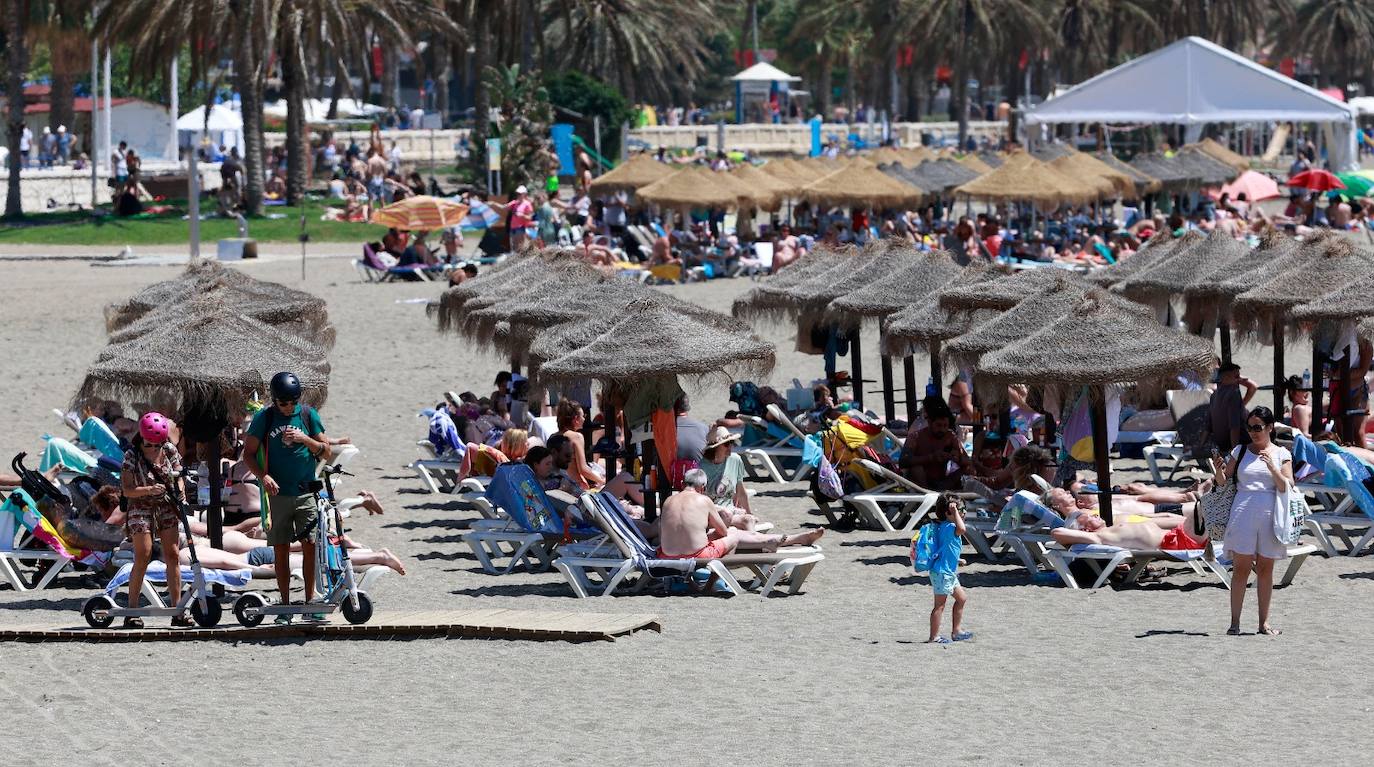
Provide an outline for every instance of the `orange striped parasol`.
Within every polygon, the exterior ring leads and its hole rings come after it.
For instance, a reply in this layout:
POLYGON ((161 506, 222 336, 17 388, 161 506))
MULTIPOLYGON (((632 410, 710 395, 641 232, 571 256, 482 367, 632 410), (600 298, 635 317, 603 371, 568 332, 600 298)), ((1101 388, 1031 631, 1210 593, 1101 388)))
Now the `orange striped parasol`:
POLYGON ((461 225, 467 214, 470 207, 461 203, 431 196, 422 195, 407 198, 375 211, 371 219, 371 223, 406 231, 428 231, 461 225))

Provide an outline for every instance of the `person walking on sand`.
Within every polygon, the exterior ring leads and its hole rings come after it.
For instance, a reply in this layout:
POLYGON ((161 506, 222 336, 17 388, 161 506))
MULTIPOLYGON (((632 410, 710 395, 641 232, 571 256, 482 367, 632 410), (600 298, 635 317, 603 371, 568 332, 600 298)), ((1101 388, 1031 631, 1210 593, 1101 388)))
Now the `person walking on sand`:
POLYGON ((1287 548, 1283 542, 1287 538, 1292 522, 1289 510, 1289 495, 1295 486, 1290 451, 1272 443, 1274 416, 1269 408, 1261 406, 1249 411, 1245 427, 1250 440, 1249 445, 1236 447, 1224 463, 1219 456, 1212 459, 1216 486, 1220 487, 1234 477, 1238 485, 1225 532, 1224 549, 1234 560, 1230 594, 1230 624, 1226 634, 1237 635, 1250 571, 1255 570, 1258 607, 1258 634, 1276 636, 1282 632, 1268 624, 1273 585, 1273 572, 1276 561, 1287 557, 1287 548))
MULTIPOLYGON (((267 498, 269 527, 267 537, 278 561, 288 561, 292 542, 299 542, 304 565, 303 576, 306 603, 314 599, 315 575, 315 545, 313 534, 318 521, 316 495, 304 484, 313 480, 317 461, 328 454, 329 443, 324 434, 324 427, 316 410, 301 404, 302 386, 295 373, 279 372, 269 383, 274 406, 264 408, 254 415, 244 436, 243 456, 249 470, 261 479, 262 488, 267 498)), ((290 573, 288 568, 280 568, 276 575, 282 602, 288 602, 290 593, 290 573)), ((281 624, 289 624, 292 616, 284 614, 275 619, 281 624)), ((323 620, 323 614, 309 614, 307 620, 323 620)))
POLYGON ((937 520, 928 524, 934 525, 934 556, 931 564, 930 579, 934 595, 934 603, 930 614, 928 643, 943 644, 971 639, 974 633, 961 630, 962 620, 967 601, 967 595, 958 578, 957 572, 965 527, 962 510, 957 502, 949 496, 942 494, 936 500, 935 507, 937 520), (955 599, 952 613, 950 637, 941 636, 940 631, 945 604, 951 595, 955 599))

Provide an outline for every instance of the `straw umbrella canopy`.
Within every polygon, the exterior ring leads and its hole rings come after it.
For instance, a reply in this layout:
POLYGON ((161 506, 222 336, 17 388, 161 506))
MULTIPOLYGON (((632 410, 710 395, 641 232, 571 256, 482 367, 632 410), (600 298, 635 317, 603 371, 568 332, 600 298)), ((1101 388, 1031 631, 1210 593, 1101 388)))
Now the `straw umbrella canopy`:
POLYGON ((1181 191, 1202 185, 1201 176, 1197 169, 1178 161, 1177 156, 1167 157, 1159 153, 1144 153, 1134 157, 1129 164, 1141 172, 1159 181, 1162 190, 1181 191))
POLYGON ((426 195, 418 195, 404 199, 378 209, 373 213, 370 223, 406 231, 430 231, 460 225, 467 217, 469 206, 453 201, 426 195))
POLYGON ((889 273, 859 290, 852 291, 833 300, 827 310, 827 317, 853 326, 867 317, 884 318, 918 302, 959 276, 964 270, 947 251, 915 252, 914 257, 897 259, 897 263, 889 273))
POLYGON ((823 178, 816 180, 801 190, 802 196, 811 201, 850 207, 895 207, 918 203, 925 195, 924 191, 912 185, 897 180, 872 167, 851 164, 823 178))
POLYGON ((1154 300, 1160 297, 1182 296, 1190 285, 1201 275, 1219 269, 1227 268, 1250 255, 1250 248, 1219 227, 1192 244, 1180 243, 1159 257, 1149 260, 1145 267, 1116 281, 1114 291, 1138 300, 1154 300))
POLYGON ((607 278, 590 268, 573 261, 565 266, 560 265, 538 278, 484 306, 473 308, 471 302, 467 305, 471 310, 465 312, 458 330, 459 334, 481 347, 492 344, 498 323, 511 322, 513 311, 527 306, 531 303, 556 302, 563 300, 570 292, 579 288, 603 283, 607 278))
POLYGON ((1127 176, 1132 180, 1137 193, 1141 195, 1154 193, 1160 190, 1161 184, 1158 180, 1139 169, 1122 161, 1106 150, 1092 155, 1102 164, 1127 176))
POLYGON ((168 323, 179 323, 189 317, 207 316, 215 312, 236 313, 273 326, 285 332, 313 343, 327 350, 333 347, 336 337, 336 329, 328 323, 318 324, 319 316, 300 311, 297 305, 269 300, 257 302, 243 300, 241 295, 223 286, 216 286, 205 292, 164 305, 111 333, 108 340, 112 343, 121 343, 149 333, 168 323))
POLYGON ((1250 163, 1247 158, 1235 152, 1211 138, 1207 138, 1195 144, 1187 145, 1187 148, 1194 148, 1220 161, 1233 168, 1237 174, 1242 173, 1250 168, 1250 163))
POLYGON ((971 312, 954 312, 943 307, 940 302, 943 295, 966 287, 989 282, 1005 275, 1005 269, 987 265, 965 267, 952 279, 923 298, 888 316, 883 332, 882 341, 884 350, 890 355, 901 356, 908 354, 912 346, 925 346, 930 350, 933 362, 937 357, 939 343, 962 334, 975 322, 988 319, 996 315, 996 310, 987 309, 971 312))
POLYGON ((1059 269, 1033 269, 1001 276, 986 282, 951 288, 940 293, 939 300, 941 307, 950 310, 994 309, 1005 310, 1012 308, 1029 295, 1052 286, 1056 286, 1066 281, 1086 286, 1087 282, 1074 273, 1059 269))
POLYGON ((1109 197, 1114 197, 1118 191, 1116 185, 1093 167, 1084 167, 1073 159, 1082 155, 1078 153, 1064 155, 1050 161, 1046 164, 1066 177, 1076 180, 1094 190, 1098 198, 1109 197))
POLYGON ((875 239, 868 242, 851 261, 843 273, 825 272, 788 290, 796 301, 795 310, 802 325, 809 326, 821 321, 833 301, 866 289, 870 286, 886 281, 894 270, 911 265, 918 253, 913 246, 903 246, 890 239, 875 239))
POLYGON ((1067 145, 1056 142, 1049 142, 1039 146, 1031 153, 1036 159, 1047 163, 1059 158, 1067 156, 1076 152, 1067 145))
MULTIPOLYGON (((945 355, 956 367, 967 368, 977 367, 981 355, 1021 342, 1029 333, 1050 325, 1071 311, 1092 288, 1088 283, 1070 278, 1070 273, 1060 271, 1049 284, 1034 292, 1022 294, 1021 300, 992 319, 973 327, 967 332, 948 341, 945 345, 945 355)), ((1115 302, 1126 309, 1127 300, 1116 298, 1115 302)), ((1144 308, 1133 304, 1129 311, 1139 311, 1144 308)))
POLYGON ((924 161, 936 159, 938 155, 928 147, 922 146, 898 148, 900 156, 900 162, 908 167, 918 165, 924 161))
POLYGON ((780 160, 772 160, 759 167, 761 171, 783 182, 792 190, 798 190, 815 180, 814 174, 799 162, 791 158, 785 158, 780 160))
POLYGON ((1301 248, 1298 252, 1302 262, 1293 264, 1285 270, 1262 283, 1238 295, 1233 303, 1232 315, 1246 327, 1266 327, 1277 321, 1288 318, 1289 311, 1304 302, 1320 298, 1334 289, 1356 280, 1365 281, 1374 276, 1374 254, 1356 248, 1349 239, 1339 236, 1326 239, 1313 249, 1301 248))
POLYGON ((814 315, 823 312, 829 301, 844 294, 845 286, 854 284, 857 275, 862 285, 863 278, 875 278, 883 272, 872 269, 884 259, 891 240, 872 240, 862 248, 850 250, 847 254, 833 259, 829 268, 813 272, 804 279, 783 284, 772 282, 761 286, 750 293, 758 296, 752 299, 743 312, 753 319, 769 319, 777 321, 790 321, 800 319, 806 324, 814 323, 814 315))
POLYGON ((1080 152, 1073 152, 1051 162, 1051 165, 1070 175, 1105 181, 1111 190, 1107 196, 1119 196, 1125 198, 1132 198, 1136 196, 1135 182, 1130 175, 1104 163, 1091 154, 1080 152))
MULTIPOLYGON (((526 344, 524 351, 535 369, 545 361, 558 358, 589 344, 621 319, 624 307, 637 302, 654 302, 677 314, 693 317, 717 327, 724 332, 749 335, 752 331, 748 324, 734 318, 673 297, 664 293, 635 285, 606 283, 596 288, 605 292, 604 299, 577 294, 559 305, 582 313, 570 317, 566 312, 558 317, 559 321, 545 326, 534 327, 532 336, 526 344)), ((518 334, 520 324, 529 317, 521 313, 512 313, 512 332, 518 334)))
POLYGON ((1374 291, 1370 290, 1368 276, 1357 272, 1351 279, 1340 286, 1320 296, 1293 307, 1291 315, 1294 320, 1301 322, 1336 321, 1349 322, 1374 317, 1374 291))
POLYGON ((770 210, 776 210, 781 201, 798 194, 800 186, 792 184, 779 177, 771 175, 752 165, 743 164, 730 171, 731 175, 746 186, 755 189, 760 189, 774 197, 774 207, 770 210))
POLYGON ((640 200, 664 207, 686 209, 733 209, 739 207, 767 207, 776 204, 777 193, 761 189, 755 189, 739 182, 737 178, 727 173, 714 171, 701 166, 690 166, 640 189, 637 194, 640 200))
MULTIPOLYGON (((1272 264, 1286 264, 1289 258, 1299 250, 1300 242, 1276 230, 1270 229, 1262 236, 1258 245, 1252 249, 1247 257, 1227 264, 1220 264, 1207 272, 1199 272, 1196 278, 1185 287, 1185 296, 1188 302, 1217 302, 1225 309, 1234 298, 1272 275, 1269 271, 1272 264)), ((1282 271, 1281 265, 1274 273, 1282 271)), ((1320 231, 1316 236, 1321 237, 1320 231)))
POLYGON ((202 314, 190 316, 177 323, 167 323, 134 338, 107 346, 89 369, 77 395, 78 403, 99 399, 162 402, 174 396, 180 412, 223 404, 233 413, 254 395, 265 392, 272 377, 285 369, 296 373, 303 383, 305 402, 317 407, 325 404, 330 368, 324 348, 285 333, 271 325, 233 313, 232 306, 222 304, 218 306, 201 305, 202 314))
POLYGON ((649 299, 628 305, 613 324, 589 343, 541 366, 539 376, 550 381, 592 378, 612 382, 624 390, 649 380, 672 375, 705 375, 729 370, 752 376, 767 377, 776 361, 773 345, 751 335, 724 331, 717 325, 696 317, 682 314, 649 299))
POLYGON ((478 277, 444 291, 437 302, 431 302, 426 309, 428 315, 435 318, 440 332, 457 331, 466 313, 489 305, 523 290, 530 284, 542 281, 559 264, 575 263, 583 268, 590 268, 570 252, 527 250, 510 257, 495 267, 480 273, 478 277))
POLYGON ((1153 236, 1133 255, 1120 261, 1114 265, 1097 271, 1087 277, 1089 281, 1104 287, 1109 287, 1141 273, 1181 251, 1194 246, 1203 240, 1205 236, 1196 230, 1191 230, 1176 239, 1169 231, 1162 231, 1153 236))
POLYGON ((1024 153, 1016 153, 999 167, 955 189, 955 193, 982 200, 997 201, 1027 201, 1043 207, 1065 203, 1088 202, 1098 197, 1096 190, 1074 179, 1069 178, 1053 168, 1024 153))
POLYGON ((620 192, 635 192, 674 173, 676 169, 672 166, 658 161, 648 154, 640 154, 632 157, 615 168, 593 180, 589 186, 589 194, 596 196, 605 196, 620 192))
POLYGON ((774 317, 777 311, 789 306, 792 302, 791 289, 818 275, 834 271, 837 275, 848 271, 848 266, 859 250, 851 245, 836 249, 820 244, 811 251, 781 271, 769 277, 733 302, 731 312, 733 316, 746 319, 758 319, 774 317))
POLYGON ((1217 186, 1228 183, 1236 178, 1240 172, 1234 167, 1195 147, 1186 147, 1177 153, 1175 157, 1192 166, 1196 167, 1203 184, 1211 186, 1217 186))
POLYGON ((311 294, 275 283, 259 280, 241 271, 225 267, 216 261, 201 260, 191 264, 178 278, 149 285, 123 302, 112 304, 105 309, 107 332, 113 332, 122 329, 151 311, 217 289, 225 289, 234 294, 231 304, 240 302, 246 307, 255 305, 260 316, 270 323, 304 321, 321 328, 327 323, 327 310, 325 301, 311 294))

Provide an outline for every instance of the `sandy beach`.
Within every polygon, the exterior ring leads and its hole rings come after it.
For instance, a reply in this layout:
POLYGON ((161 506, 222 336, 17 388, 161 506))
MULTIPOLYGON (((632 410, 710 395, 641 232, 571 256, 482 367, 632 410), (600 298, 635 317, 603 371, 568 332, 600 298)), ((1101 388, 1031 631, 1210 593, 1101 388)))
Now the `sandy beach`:
MULTIPOLYGON (((362 285, 344 258, 311 259, 304 283, 297 260, 244 265, 250 273, 325 297, 338 332, 329 399, 321 414, 329 433, 350 435, 363 450, 351 488, 372 488, 387 508, 386 516, 351 520, 351 535, 366 545, 396 551, 411 574, 381 579, 374 592, 378 611, 499 607, 659 614, 665 629, 607 643, 571 644, 474 640, 0 644, 0 691, 9 712, 0 736, 4 764, 292 765, 306 763, 476 764, 1112 764, 1369 763, 1374 561, 1311 557, 1293 585, 1275 593, 1274 622, 1286 632, 1279 638, 1225 636, 1227 592, 1218 583, 1174 566, 1162 583, 1092 593, 1030 582, 1019 566, 974 562, 960 575, 971 596, 966 619, 974 641, 945 647, 923 645, 931 589, 908 568, 907 539, 873 532, 829 532, 821 542, 826 555, 799 596, 778 599, 640 596, 576 601, 557 573, 486 576, 459 538, 474 513, 426 493, 405 466, 425 428, 415 414, 448 390, 486 392, 504 361, 437 334, 421 303, 441 291, 435 284, 362 285)), ((6 293, 0 328, 0 458, 41 451, 43 433, 63 434, 50 409, 65 405, 105 341, 102 307, 178 270, 170 267, 112 268, 68 261, 0 263, 6 293)), ((77 610, 93 589, 66 577, 56 589, 22 594, 0 588, 0 624, 80 621, 77 610)), ((783 531, 822 524, 800 485, 756 485, 755 510, 783 531)), ((820 374, 820 360, 793 352, 793 334, 782 328, 763 329, 780 348, 774 386, 820 374)), ((723 312, 752 283, 743 279, 674 287, 677 295, 723 312)), ((728 408, 726 382, 708 379, 694 395, 694 414, 709 419, 728 408)), ((1241 348, 1237 359, 1257 382, 1270 383, 1268 348, 1241 348)), ((1306 356, 1290 347, 1290 373, 1300 373, 1306 356)), ((1141 461, 1121 461, 1127 478, 1143 476, 1141 461)), ((864 373, 876 379, 879 359, 869 351, 864 373)), ((1242 625, 1254 631, 1253 600, 1242 625)))

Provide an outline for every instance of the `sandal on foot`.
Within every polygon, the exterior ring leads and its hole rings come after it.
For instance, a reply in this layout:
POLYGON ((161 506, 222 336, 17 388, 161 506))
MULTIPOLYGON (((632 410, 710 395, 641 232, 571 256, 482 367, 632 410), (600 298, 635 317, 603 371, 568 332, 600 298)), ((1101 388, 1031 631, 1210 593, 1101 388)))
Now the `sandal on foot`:
POLYGON ((1239 627, 1232 626, 1227 629, 1226 634, 1230 636, 1239 636, 1241 632, 1240 631, 1239 627))
POLYGON ((190 616, 185 614, 172 617, 170 623, 173 628, 193 628, 195 624, 190 616))
POLYGON ((122 624, 122 628, 129 629, 143 629, 145 626, 141 617, 126 617, 122 624))
POLYGON ((1282 630, 1271 627, 1261 627, 1255 632, 1259 635, 1276 636, 1283 634, 1282 630))

